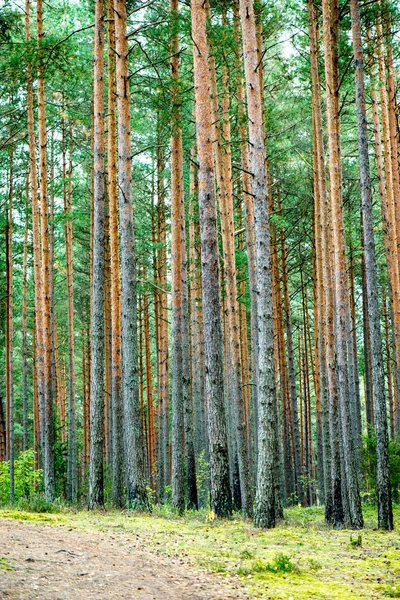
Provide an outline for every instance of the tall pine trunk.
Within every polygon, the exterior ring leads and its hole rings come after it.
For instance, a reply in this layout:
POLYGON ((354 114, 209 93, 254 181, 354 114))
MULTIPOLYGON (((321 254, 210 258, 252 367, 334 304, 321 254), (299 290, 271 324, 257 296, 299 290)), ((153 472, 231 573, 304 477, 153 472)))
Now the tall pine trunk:
POLYGON ((54 442, 53 398, 52 393, 52 351, 51 318, 50 269, 50 262, 48 188, 46 115, 45 104, 45 59, 42 48, 44 40, 43 19, 43 9, 42 0, 37 0, 37 31, 39 56, 38 73, 38 121, 40 189, 41 217, 42 284, 42 304, 41 309, 43 313, 41 324, 42 328, 41 343, 41 351, 43 359, 43 405, 44 429, 43 433, 44 449, 44 484, 46 500, 51 501, 55 498, 54 442))
POLYGON ((123 417, 121 383, 122 368, 121 363, 121 288, 119 246, 118 214, 117 165, 116 99, 115 68, 115 33, 113 0, 108 0, 107 14, 108 18, 108 136, 107 144, 108 176, 109 224, 111 263, 111 339, 112 343, 111 354, 111 400, 113 449, 112 460, 112 492, 113 504, 117 507, 122 507, 124 502, 124 483, 123 428, 122 421, 123 417))
POLYGON ((64 189, 65 241, 66 263, 68 319, 68 437, 67 468, 67 485, 66 489, 67 500, 71 502, 75 502, 77 493, 77 453, 76 430, 75 391, 75 344, 74 321, 74 301, 73 278, 73 263, 72 258, 73 254, 72 195, 72 133, 70 130, 70 135, 68 180, 67 182, 66 161, 65 119, 63 117, 63 167, 64 189))
POLYGON ((247 142, 248 135, 246 111, 246 103, 242 72, 243 68, 240 46, 240 27, 238 2, 234 3, 234 25, 236 65, 237 79, 238 113, 241 160, 241 179, 245 217, 247 260, 249 278, 251 313, 250 327, 251 331, 251 363, 252 401, 254 429, 254 454, 257 461, 258 447, 258 411, 257 388, 258 348, 257 289, 256 254, 254 219, 254 209, 252 197, 252 179, 250 169, 250 159, 249 146, 247 142))
POLYGON ((23 436, 23 443, 22 447, 25 452, 28 448, 28 366, 27 313, 28 274, 28 242, 29 220, 28 206, 29 198, 29 171, 26 178, 26 197, 25 220, 23 259, 23 288, 22 311, 22 414, 23 436))
POLYGON ((172 364, 172 502, 174 507, 180 511, 184 510, 185 504, 184 483, 185 479, 184 420, 183 345, 183 284, 182 280, 183 266, 183 252, 182 236, 184 221, 182 213, 183 197, 183 164, 182 135, 180 125, 179 92, 179 40, 178 17, 178 0, 172 0, 170 4, 171 14, 171 74, 172 78, 171 101, 172 106, 171 115, 172 122, 171 153, 171 243, 172 307, 172 352, 171 356, 172 364))
POLYGON ((93 134, 94 142, 94 173, 93 238, 92 283, 91 322, 91 355, 90 384, 90 454, 89 477, 89 506, 92 510, 104 504, 104 473, 103 456, 104 434, 104 281, 105 182, 104 169, 105 126, 104 121, 104 5, 103 0, 96 0, 95 5, 94 64, 94 129, 93 134))
POLYGON ((116 62, 116 71, 118 106, 118 175, 121 246, 122 312, 122 354, 123 358, 122 379, 122 389, 124 420, 124 434, 128 501, 130 506, 138 507, 148 507, 144 469, 144 452, 139 399, 137 320, 136 263, 132 195, 132 161, 130 119, 130 99, 128 61, 128 46, 126 0, 115 0, 114 7, 117 61, 116 62))
POLYGON ((381 529, 393 529, 393 516, 391 498, 388 437, 382 342, 380 324, 377 273, 372 206, 372 197, 370 173, 368 150, 368 137, 365 96, 364 73, 364 62, 362 45, 360 12, 358 0, 350 0, 350 7, 355 67, 356 105, 361 196, 367 295, 367 301, 370 331, 370 338, 372 361, 373 392, 377 453, 378 516, 378 524, 381 529))
POLYGON ((230 516, 232 509, 232 502, 229 478, 229 465, 224 400, 223 346, 218 256, 218 240, 216 218, 216 206, 214 190, 214 176, 212 160, 212 127, 210 105, 210 88, 208 66, 208 52, 206 32, 206 7, 201 0, 192 0, 191 7, 196 111, 196 131, 199 169, 198 173, 199 185, 200 236, 201 246, 202 274, 202 295, 205 359, 208 435, 209 439, 211 490, 211 508, 218 517, 230 516))
POLYGON ((13 152, 12 146, 9 153, 9 197, 6 236, 6 285, 7 289, 6 310, 6 384, 7 430, 7 456, 9 463, 10 491, 10 503, 13 507, 15 496, 15 473, 14 469, 15 455, 14 430, 14 418, 15 414, 14 397, 14 328, 13 305, 13 197, 14 193, 13 152))
POLYGON ((345 475, 349 510, 349 522, 352 527, 359 528, 363 526, 363 520, 356 465, 350 409, 350 391, 348 370, 347 323, 349 308, 347 265, 345 249, 342 186, 340 135, 339 88, 338 56, 339 8, 337 0, 323 0, 322 6, 323 12, 324 45, 327 111, 327 123, 329 158, 330 197, 333 259, 334 308, 334 324, 336 348, 336 357, 341 439, 342 443, 343 471, 345 475))
POLYGON ((266 192, 267 185, 263 123, 263 111, 261 85, 258 69, 262 58, 257 44, 256 25, 252 0, 239 0, 247 96, 250 151, 250 164, 252 175, 252 189, 255 219, 255 233, 257 276, 257 302, 259 342, 257 384, 258 410, 258 450, 257 483, 255 515, 255 525, 261 527, 274 527, 276 522, 275 499, 275 467, 274 462, 276 443, 275 395, 273 326, 272 317, 272 279, 269 222, 266 192))

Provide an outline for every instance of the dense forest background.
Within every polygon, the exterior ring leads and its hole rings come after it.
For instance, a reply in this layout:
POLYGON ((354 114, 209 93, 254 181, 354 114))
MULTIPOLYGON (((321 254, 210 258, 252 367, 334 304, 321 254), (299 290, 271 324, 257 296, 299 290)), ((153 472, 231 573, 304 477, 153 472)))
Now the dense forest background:
POLYGON ((110 2, 3 2, 0 6, 0 416, 0 502, 40 497, 85 503, 150 508, 152 503, 172 502, 177 510, 210 505, 216 515, 229 515, 234 508, 251 517, 255 498, 255 524, 273 526, 287 504, 325 504, 328 522, 362 527, 361 501, 378 502, 380 527, 392 528, 391 499, 398 500, 400 480, 400 309, 399 256, 400 216, 398 88, 400 14, 396 3, 345 1, 209 2, 110 2))

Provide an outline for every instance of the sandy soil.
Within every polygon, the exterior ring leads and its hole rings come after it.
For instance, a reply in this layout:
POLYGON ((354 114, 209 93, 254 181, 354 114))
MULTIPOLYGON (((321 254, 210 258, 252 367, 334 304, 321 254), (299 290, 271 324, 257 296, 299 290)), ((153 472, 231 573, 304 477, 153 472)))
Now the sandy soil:
POLYGON ((0 520, 0 600, 171 600, 243 600, 248 598, 238 582, 216 577, 191 569, 182 558, 171 559, 157 555, 154 549, 145 548, 136 538, 134 534, 107 534, 95 532, 86 532, 58 527, 50 527, 17 521, 0 520))

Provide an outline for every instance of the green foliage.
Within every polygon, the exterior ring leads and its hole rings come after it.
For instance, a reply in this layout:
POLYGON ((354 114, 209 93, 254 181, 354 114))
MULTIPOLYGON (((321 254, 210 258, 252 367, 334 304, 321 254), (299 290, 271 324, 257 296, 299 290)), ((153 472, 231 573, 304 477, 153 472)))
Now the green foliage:
POLYGON ((200 507, 208 506, 209 502, 209 494, 208 483, 210 475, 209 464, 205 458, 205 451, 203 450, 200 454, 198 458, 196 474, 197 480, 197 484, 199 505, 200 507))
POLYGON ((390 586, 389 585, 385 591, 385 596, 392 598, 400 598, 400 584, 396 585, 390 586))
POLYGON ((350 542, 351 546, 356 547, 362 547, 362 535, 360 534, 358 534, 358 536, 354 538, 353 537, 351 534, 350 538, 350 542))
MULTIPOLYGON (((364 436, 362 450, 362 467, 364 475, 364 489, 363 491, 364 501, 370 501, 375 502, 377 495, 377 476, 376 439, 375 432, 370 431, 369 436, 364 436)), ((394 497, 396 498, 400 484, 400 441, 396 439, 389 439, 390 466, 390 474, 392 490, 394 497)))
POLYGON ((0 570, 10 571, 14 570, 14 567, 13 567, 7 563, 5 558, 0 558, 0 570))
MULTIPOLYGON (((14 463, 15 473, 15 502, 25 499, 29 499, 38 494, 41 485, 42 477, 42 470, 34 471, 34 453, 32 449, 21 453, 14 463)), ((10 483, 9 462, 0 462, 0 504, 5 505, 9 503, 10 495, 10 483)))
POLYGON ((286 573, 299 572, 298 566, 294 564, 289 556, 283 553, 278 553, 274 559, 271 563, 267 563, 265 570, 278 573, 286 573))
POLYGON ((253 574, 269 572, 276 574, 283 574, 294 573, 299 574, 300 570, 297 564, 295 564, 289 556, 284 553, 277 553, 273 560, 268 562, 258 559, 249 564, 239 566, 236 573, 239 575, 245 576, 253 574))
POLYGON ((34 494, 27 498, 22 498, 19 500, 17 505, 19 510, 21 510, 36 513, 48 513, 57 512, 58 508, 57 503, 51 503, 46 500, 42 494, 34 494))

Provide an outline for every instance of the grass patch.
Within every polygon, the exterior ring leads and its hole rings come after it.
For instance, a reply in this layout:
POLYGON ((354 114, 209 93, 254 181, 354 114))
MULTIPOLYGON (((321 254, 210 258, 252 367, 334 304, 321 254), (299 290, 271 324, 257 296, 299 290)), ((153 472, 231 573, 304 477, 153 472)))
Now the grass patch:
POLYGON ((400 507, 395 506, 395 532, 377 531, 376 508, 364 507, 366 528, 360 532, 345 530, 333 530, 324 523, 323 509, 316 507, 304 509, 296 507, 285 510, 285 520, 274 530, 255 529, 250 522, 237 517, 229 521, 211 519, 208 511, 190 512, 180 516, 165 507, 154 510, 153 514, 111 510, 100 512, 77 511, 59 504, 56 512, 44 513, 15 510, 0 510, 0 518, 27 520, 40 524, 109 533, 120 537, 121 544, 128 546, 135 540, 161 557, 181 558, 193 567, 239 580, 252 598, 335 600, 368 600, 375 598, 399 597, 397 583, 400 579, 400 507), (363 544, 352 544, 350 540, 357 540, 360 533, 363 544))
POLYGON ((12 571, 16 569, 15 568, 7 563, 7 559, 4 558, 0 558, 0 570, 8 571, 12 571))

